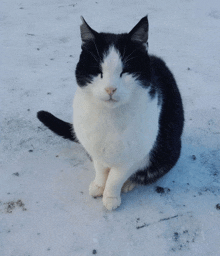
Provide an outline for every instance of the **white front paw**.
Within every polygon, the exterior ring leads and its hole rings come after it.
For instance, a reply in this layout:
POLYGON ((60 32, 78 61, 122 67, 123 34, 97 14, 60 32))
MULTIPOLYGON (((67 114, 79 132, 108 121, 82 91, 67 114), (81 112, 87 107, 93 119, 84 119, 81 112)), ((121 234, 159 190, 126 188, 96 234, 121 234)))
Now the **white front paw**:
POLYGON ((103 195, 104 187, 100 186, 98 186, 95 182, 94 180, 93 183, 92 181, 89 187, 89 194, 94 197, 98 197, 103 195))
POLYGON ((105 197, 104 195, 103 199, 103 203, 105 207, 109 210, 113 210, 120 206, 121 202, 121 200, 120 196, 118 197, 105 197))

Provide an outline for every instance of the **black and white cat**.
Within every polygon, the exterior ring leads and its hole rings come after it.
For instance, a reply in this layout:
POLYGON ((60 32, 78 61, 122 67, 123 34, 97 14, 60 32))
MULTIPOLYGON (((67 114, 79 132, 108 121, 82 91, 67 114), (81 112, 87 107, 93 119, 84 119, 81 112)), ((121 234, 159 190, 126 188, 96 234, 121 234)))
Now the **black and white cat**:
POLYGON ((64 137, 81 143, 93 160, 96 175, 89 188, 90 195, 94 197, 103 196, 103 203, 108 210, 116 209, 121 203, 121 192, 127 192, 133 189, 136 184, 150 184, 168 172, 176 163, 180 155, 181 147, 181 136, 183 128, 184 118, 181 97, 173 76, 162 60, 157 57, 148 55, 148 19, 146 15, 129 33, 120 34, 98 33, 92 29, 83 18, 81 28, 82 50, 75 74, 78 86, 73 103, 73 110, 74 114, 73 125, 65 122, 44 111, 38 112, 38 118, 54 132, 64 137))

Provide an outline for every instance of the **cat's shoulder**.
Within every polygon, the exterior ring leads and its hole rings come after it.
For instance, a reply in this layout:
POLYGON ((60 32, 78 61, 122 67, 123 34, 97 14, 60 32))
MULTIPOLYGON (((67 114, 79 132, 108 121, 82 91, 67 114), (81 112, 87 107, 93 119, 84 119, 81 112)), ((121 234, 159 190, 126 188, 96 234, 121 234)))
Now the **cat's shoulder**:
POLYGON ((171 87, 177 87, 177 85, 173 74, 168 67, 164 60, 154 55, 149 55, 150 61, 151 74, 151 78, 152 82, 157 84, 159 86, 161 85, 163 88, 166 83, 166 86, 171 87))
POLYGON ((160 72, 164 71, 163 72, 167 71, 171 72, 170 71, 167 66, 164 60, 161 58, 157 56, 153 55, 149 55, 151 70, 152 70, 156 72, 160 72))

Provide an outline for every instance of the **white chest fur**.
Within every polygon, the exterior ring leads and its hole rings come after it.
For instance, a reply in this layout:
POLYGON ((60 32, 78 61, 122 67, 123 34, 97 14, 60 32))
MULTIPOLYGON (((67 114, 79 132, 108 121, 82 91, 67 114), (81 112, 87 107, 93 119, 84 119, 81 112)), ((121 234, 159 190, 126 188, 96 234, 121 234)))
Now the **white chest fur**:
POLYGON ((128 103, 114 108, 110 108, 95 99, 91 98, 84 92, 84 88, 78 88, 75 95, 73 107, 74 109, 74 129, 78 139, 93 159, 103 163, 105 166, 109 167, 138 162, 144 159, 148 154, 152 148, 156 139, 158 132, 158 124, 160 109, 157 98, 152 100, 149 96, 147 90, 140 87, 136 92, 128 103))

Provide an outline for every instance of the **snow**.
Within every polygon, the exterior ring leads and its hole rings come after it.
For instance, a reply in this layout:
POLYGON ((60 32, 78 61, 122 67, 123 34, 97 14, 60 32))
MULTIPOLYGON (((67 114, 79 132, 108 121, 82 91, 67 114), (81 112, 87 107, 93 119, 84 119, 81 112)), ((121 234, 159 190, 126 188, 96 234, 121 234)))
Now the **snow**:
POLYGON ((220 211, 217 206, 220 202, 220 102, 220 74, 219 70, 220 58, 220 5, 218 0, 203 1, 195 0, 175 0, 159 1, 87 0, 78 1, 68 0, 2 0, 0 11, 1 49, 0 71, 1 83, 0 104, 1 112, 0 197, 0 256, 62 256, 108 255, 116 256, 135 255, 139 256, 190 255, 213 256, 220 255, 220 211), (80 40, 79 27, 81 14, 96 31, 127 32, 147 13, 150 25, 149 44, 149 52, 162 57, 173 72, 178 83, 183 99, 185 111, 185 125, 181 158, 176 166, 165 176, 156 183, 145 187, 139 187, 127 194, 122 194, 122 204, 117 210, 110 212, 105 209, 100 198, 94 199, 89 196, 88 187, 94 176, 93 166, 81 146, 54 135, 37 120, 36 111, 46 110, 66 121, 72 121, 72 100, 76 87, 74 72, 80 51, 80 40), (157 186, 164 188, 164 193, 156 193, 157 186))

